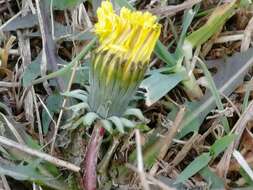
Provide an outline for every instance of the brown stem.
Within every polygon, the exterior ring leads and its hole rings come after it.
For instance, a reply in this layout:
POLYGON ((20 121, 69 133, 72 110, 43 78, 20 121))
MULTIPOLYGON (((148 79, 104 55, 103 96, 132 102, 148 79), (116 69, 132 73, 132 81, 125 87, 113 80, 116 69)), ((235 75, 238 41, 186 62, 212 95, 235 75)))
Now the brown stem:
POLYGON ((96 190, 96 186, 97 176, 96 172, 97 164, 97 160, 99 151, 105 131, 100 122, 97 122, 95 125, 90 138, 89 144, 88 144, 85 156, 84 166, 84 170, 83 183, 85 190, 96 190))

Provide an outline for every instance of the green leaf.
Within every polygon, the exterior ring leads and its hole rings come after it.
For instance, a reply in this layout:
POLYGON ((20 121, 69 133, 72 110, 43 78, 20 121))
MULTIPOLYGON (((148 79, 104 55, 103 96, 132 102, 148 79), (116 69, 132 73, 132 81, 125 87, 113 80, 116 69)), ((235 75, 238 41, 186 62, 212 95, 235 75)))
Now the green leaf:
POLYGON ((78 183, 79 184, 78 178, 74 175, 70 174, 67 178, 66 180, 68 184, 69 188, 69 190, 80 190, 78 183))
POLYGON ((100 121, 105 129, 111 134, 113 133, 113 130, 112 123, 105 119, 104 119, 100 120, 100 121))
POLYGON ((248 7, 251 3, 252 5, 252 0, 240 0, 240 7, 248 7))
POLYGON ((243 101, 242 112, 243 112, 247 109, 249 102, 250 99, 249 99, 251 92, 252 88, 250 84, 246 84, 245 87, 245 93, 243 101))
POLYGON ((86 126, 91 126, 94 121, 100 117, 95 113, 94 112, 90 112, 86 114, 83 118, 83 124, 86 126))
POLYGON ((131 10, 135 10, 135 8, 128 2, 130 1, 124 0, 115 0, 116 3, 121 7, 125 7, 131 10))
MULTIPOLYGON (((188 102, 185 104, 186 108, 186 112, 184 118, 182 122, 182 128, 179 133, 178 132, 177 138, 180 138, 192 132, 198 132, 199 128, 206 116, 210 111, 211 109, 211 105, 201 104, 202 100, 201 102, 194 101, 196 102, 188 102), (201 110, 205 110, 203 111, 201 113, 201 110)), ((170 117, 173 121, 175 117, 175 113, 174 111, 174 118, 172 113, 171 113, 168 115, 169 119, 170 117)))
POLYGON ((241 168, 240 167, 239 172, 243 178, 246 182, 248 184, 252 187, 253 187, 253 181, 247 173, 246 171, 241 168))
POLYGON ((29 135, 28 134, 24 135, 25 137, 25 141, 27 145, 31 148, 38 150, 40 150, 42 147, 38 144, 36 140, 35 140, 29 135))
POLYGON ((184 14, 182 27, 182 31, 180 35, 179 41, 177 45, 177 49, 181 49, 183 44, 183 42, 186 36, 187 31, 190 26, 191 23, 199 9, 200 5, 201 4, 197 4, 194 9, 190 9, 186 11, 185 12, 184 14))
POLYGON ((156 102, 157 101, 164 96, 180 82, 184 79, 184 77, 183 73, 167 74, 162 74, 158 72, 156 72, 147 78, 143 80, 143 81, 140 86, 140 87, 145 89, 146 91, 145 95, 146 99, 146 104, 149 106, 156 102))
MULTIPOLYGON (((208 85, 209 88, 212 94, 215 99, 216 104, 218 108, 220 111, 224 110, 224 108, 221 99, 220 94, 215 84, 212 76, 207 67, 204 63, 204 62, 201 61, 199 62, 202 69, 206 78, 208 85)), ((221 116, 221 121, 226 133, 229 133, 230 129, 228 121, 226 117, 224 115, 222 118, 221 116)))
MULTIPOLYGON (((11 21, 7 23, 7 22, 3 25, 1 25, 1 31, 5 32, 10 31, 15 31, 19 29, 27 29, 33 27, 38 24, 38 20, 37 15, 29 14, 28 15, 20 17, 13 17, 11 21)), ((0 37, 0 42, 1 40, 1 35, 0 37)))
POLYGON ((215 143, 211 146, 210 151, 210 153, 214 159, 216 157, 228 147, 235 138, 237 136, 234 134, 229 134, 231 135, 227 135, 215 141, 215 143))
POLYGON ((130 120, 123 117, 120 118, 122 124, 123 124, 124 127, 133 128, 136 126, 134 122, 130 120))
MULTIPOLYGON (((54 94, 50 96, 49 96, 46 101, 46 106, 49 112, 52 117, 54 116, 54 114, 59 112, 62 104, 63 98, 60 94, 54 94)), ((47 134, 49 126, 50 122, 51 124, 51 119, 48 113, 45 109, 43 109, 42 114, 42 122, 43 130, 44 134, 47 134)))
POLYGON ((160 59, 167 64, 167 67, 169 67, 173 68, 176 64, 177 62, 175 57, 170 53, 169 52, 165 46, 158 40, 158 42, 156 44, 154 51, 159 59, 160 59))
POLYGON ((50 4, 51 1, 53 1, 53 7, 58 10, 63 10, 69 8, 71 8, 81 3, 87 1, 85 0, 48 0, 50 4))
POLYGON ((113 117, 108 118, 108 120, 112 121, 112 122, 116 128, 120 133, 124 133, 124 127, 122 121, 120 120, 121 119, 115 116, 111 116, 113 117))
POLYGON ((229 18, 235 13, 236 1, 232 1, 231 3, 224 4, 216 8, 211 15, 205 25, 204 25, 197 30, 193 32, 185 39, 183 47, 184 52, 188 60, 192 57, 192 49, 204 43, 211 37, 220 30, 229 18))
POLYGON ((23 74, 22 79, 23 86, 28 87, 26 86, 30 85, 33 80, 39 76, 40 76, 41 72, 40 66, 41 56, 38 56, 32 63, 27 66, 23 74))
MULTIPOLYGON (((82 67, 79 67, 77 71, 76 72, 75 78, 73 82, 74 83, 82 85, 80 86, 85 86, 85 84, 87 84, 89 80, 88 77, 89 79, 89 68, 86 66, 82 67)), ((71 74, 68 79, 69 79, 68 82, 70 79, 71 74)))
POLYGON ((134 116, 138 118, 140 120, 144 122, 148 121, 147 120, 144 116, 141 110, 137 108, 130 108, 128 109, 127 109, 123 115, 126 116, 134 116))
MULTIPOLYGON (((81 64, 86 66, 78 66, 78 68, 76 70, 75 76, 73 80, 73 84, 81 84, 79 85, 84 86, 88 83, 89 79, 89 67, 85 65, 88 65, 86 61, 85 62, 81 64)), ((74 70, 71 69, 67 70, 65 74, 62 77, 67 84, 70 81, 72 73, 72 71, 74 70)), ((63 64, 67 65, 64 63, 63 63, 63 64)))
POLYGON ((2 163, 0 163, 0 174, 9 176, 17 180, 24 180, 34 182, 42 186, 46 186, 50 187, 54 189, 61 190, 67 190, 68 188, 66 183, 65 185, 65 182, 58 180, 54 178, 48 177, 41 174, 34 166, 30 164, 25 166, 23 165, 9 165, 2 163))
POLYGON ((78 103, 71 106, 65 109, 70 110, 71 110, 76 113, 83 109, 85 109, 85 110, 89 108, 89 106, 87 102, 81 102, 83 103, 78 103))
POLYGON ((36 80, 32 81, 32 83, 33 85, 41 83, 45 81, 56 77, 63 76, 71 70, 72 70, 73 66, 75 66, 77 63, 79 61, 83 59, 84 59, 85 55, 92 49, 96 42, 96 37, 94 37, 82 50, 75 58, 74 57, 70 63, 69 63, 64 67, 54 72, 44 76, 36 80))
POLYGON ((1 174, 10 176, 18 180, 30 180, 34 181, 40 179, 44 179, 42 180, 48 179, 46 176, 46 178, 40 175, 35 169, 36 168, 31 167, 30 165, 26 166, 21 165, 15 166, 13 166, 2 164, 0 166, 0 172, 1 174))
MULTIPOLYGON (((149 137, 147 142, 144 144, 143 151, 143 163, 144 161, 145 168, 150 169, 157 160, 157 156, 160 150, 156 147, 154 148, 155 143, 159 140, 159 138, 157 132, 152 132, 149 137)), ((130 154, 129 158, 129 162, 133 163, 136 162, 137 158, 136 149, 130 154)))
POLYGON ((205 167, 199 171, 200 175, 204 178, 207 183, 210 184, 210 190, 213 190, 224 189, 224 181, 219 177, 212 171, 210 170, 208 166, 205 167))
MULTIPOLYGON (((215 68, 218 72, 212 76, 219 93, 223 93, 225 96, 229 96, 243 81, 245 75, 253 64, 252 59, 253 48, 250 48, 249 50, 243 53, 237 53, 231 57, 225 60, 221 59, 211 61, 207 61, 206 64, 211 68, 215 68), (238 64, 239 61, 242 64, 238 64)), ((214 96, 212 96, 210 92, 207 91, 204 97, 197 102, 191 102, 189 107, 187 104, 187 112, 181 125, 182 130, 180 132, 177 136, 177 138, 181 138, 187 134, 191 132, 197 131, 204 120, 211 110, 215 108, 216 104, 214 96)))
POLYGON ((84 102, 87 100, 87 95, 88 95, 86 91, 78 89, 77 90, 73 90, 68 92, 64 92, 60 94, 67 97, 77 98, 75 99, 77 99, 84 102))
POLYGON ((11 115, 11 112, 8 106, 1 102, 0 103, 0 112, 4 114, 6 113, 7 115, 11 115))
POLYGON ((175 180, 168 177, 167 177, 160 175, 156 177, 158 178, 157 179, 162 182, 169 187, 168 188, 168 189, 179 190, 188 190, 188 188, 183 184, 174 184, 175 180))
POLYGON ((134 127, 138 129, 142 132, 147 132, 151 130, 152 129, 148 128, 150 127, 145 124, 139 124, 134 127))
POLYGON ((209 153, 204 153, 199 156, 185 168, 177 178, 175 183, 181 183, 188 179, 194 175, 203 168, 208 165, 209 162, 212 158, 209 153))

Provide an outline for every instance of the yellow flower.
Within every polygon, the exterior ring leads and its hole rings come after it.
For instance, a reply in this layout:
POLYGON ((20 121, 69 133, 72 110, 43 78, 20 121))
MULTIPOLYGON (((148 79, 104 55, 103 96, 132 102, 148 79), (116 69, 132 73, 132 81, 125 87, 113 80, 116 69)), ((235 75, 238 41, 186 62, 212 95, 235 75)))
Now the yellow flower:
POLYGON ((98 51, 104 51, 108 50, 113 54, 119 55, 122 59, 127 60, 124 70, 127 71, 130 67, 131 64, 139 64, 140 61, 143 64, 148 64, 150 57, 160 33, 161 27, 156 21, 157 17, 148 12, 132 11, 124 7, 120 10, 120 15, 118 15, 114 12, 112 4, 108 1, 103 1, 100 8, 97 9, 98 22, 95 26, 95 33, 98 35, 100 44, 98 51))
POLYGON ((161 31, 161 25, 156 22, 156 16, 154 16, 148 12, 132 11, 123 7, 120 11, 119 15, 116 14, 111 3, 108 1, 103 1, 100 8, 98 8, 97 13, 98 21, 95 25, 95 29, 94 30, 99 39, 99 46, 94 52, 91 62, 90 77, 90 90, 89 97, 91 109, 103 117, 122 114, 134 94, 145 74, 151 55, 161 31))

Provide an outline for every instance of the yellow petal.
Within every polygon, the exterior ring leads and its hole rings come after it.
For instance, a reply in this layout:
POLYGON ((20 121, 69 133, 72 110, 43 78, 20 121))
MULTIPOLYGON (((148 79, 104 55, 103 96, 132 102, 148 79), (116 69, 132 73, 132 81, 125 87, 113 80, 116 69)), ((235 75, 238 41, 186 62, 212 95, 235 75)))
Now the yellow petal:
POLYGON ((144 63, 148 63, 156 42, 159 37, 161 29, 161 25, 156 22, 157 17, 148 12, 132 11, 124 7, 120 10, 120 14, 118 15, 114 12, 112 4, 108 1, 103 1, 100 8, 99 7, 97 11, 98 21, 95 25, 95 32, 99 38, 100 45, 97 51, 108 51, 113 54, 115 54, 125 60, 127 60, 127 64, 125 69, 129 69, 131 64, 137 64, 140 62, 144 63))

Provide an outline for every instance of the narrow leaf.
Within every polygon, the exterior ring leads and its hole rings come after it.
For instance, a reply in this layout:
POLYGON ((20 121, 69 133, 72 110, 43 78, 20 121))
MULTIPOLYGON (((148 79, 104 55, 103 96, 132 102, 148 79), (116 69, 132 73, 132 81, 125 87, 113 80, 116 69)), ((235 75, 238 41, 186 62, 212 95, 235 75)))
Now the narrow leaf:
POLYGON ((34 168, 29 165, 25 166, 21 165, 16 166, 8 165, 1 163, 0 166, 0 174, 2 175, 6 175, 18 180, 22 180, 31 181, 37 183, 42 186, 47 186, 57 190, 66 190, 68 189, 67 184, 66 184, 62 181, 47 177, 42 175, 34 168))
MULTIPOLYGON (((217 89, 212 77, 209 71, 204 63, 200 60, 200 62, 199 62, 202 69, 204 73, 208 83, 210 90, 212 94, 215 99, 216 104, 218 108, 220 111, 224 110, 224 109, 221 99, 218 89, 217 89)), ((230 130, 228 121, 226 117, 224 116, 222 117, 221 118, 222 124, 224 128, 226 133, 228 133, 230 130)))
POLYGON ((38 56, 32 63, 27 66, 23 74, 22 78, 22 82, 24 86, 28 86, 34 79, 41 75, 41 70, 40 66, 41 56, 38 56))
MULTIPOLYGON (((244 77, 248 70, 253 64, 253 58, 252 56, 253 52, 253 48, 250 48, 249 50, 243 53, 237 53, 233 56, 229 58, 225 61, 221 59, 221 60, 206 61, 207 65, 216 67, 218 72, 214 76, 213 74, 213 79, 218 90, 225 95, 228 96, 242 83, 244 77)), ((208 91, 203 98, 198 102, 192 102, 190 105, 192 106, 187 106, 187 112, 183 122, 182 123, 182 129, 180 133, 179 133, 177 137, 180 138, 193 131, 197 131, 207 115, 211 110, 215 108, 215 99, 208 91)))
POLYGON ((181 183, 188 179, 194 175, 203 168, 208 165, 208 164, 212 157, 211 157, 209 153, 204 153, 199 156, 185 168, 177 178, 175 183, 181 183))
POLYGON ((48 0, 50 4, 51 1, 53 2, 53 7, 58 10, 63 10, 69 8, 71 8, 81 3, 86 1, 87 0, 48 0))
POLYGON ((236 1, 237 0, 234 0, 230 3, 224 4, 216 8, 211 15, 208 20, 206 24, 201 27, 197 30, 192 33, 185 39, 183 47, 185 54, 188 59, 192 57, 192 50, 193 48, 203 44, 205 42, 212 36, 220 30, 228 19, 235 13, 236 1))
POLYGON ((55 113, 58 113, 61 107, 63 99, 63 97, 58 94, 54 94, 50 96, 49 96, 46 101, 46 106, 48 110, 48 113, 47 110, 43 109, 42 114, 42 122, 43 130, 44 134, 47 134, 49 126, 50 122, 51 124, 51 118, 52 116, 53 117, 55 113), (49 112, 51 116, 51 117, 49 116, 49 112))
POLYGON ((208 166, 205 167, 199 171, 200 175, 204 178, 207 183, 210 184, 210 190, 213 190, 224 189, 224 181, 219 177, 212 171, 210 170, 208 166))
POLYGON ((228 147, 235 138, 237 136, 234 134, 230 134, 232 135, 227 135, 215 141, 215 143, 211 146, 210 151, 210 153, 213 157, 214 158, 216 157, 228 147))

